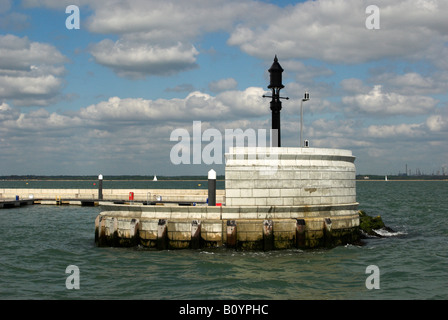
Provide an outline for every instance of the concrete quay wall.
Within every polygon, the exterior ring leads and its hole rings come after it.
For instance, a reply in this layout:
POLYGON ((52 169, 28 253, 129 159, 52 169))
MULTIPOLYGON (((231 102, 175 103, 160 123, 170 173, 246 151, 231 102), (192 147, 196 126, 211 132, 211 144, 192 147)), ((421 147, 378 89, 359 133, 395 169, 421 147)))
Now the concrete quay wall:
POLYGON ((356 242, 358 239, 359 215, 356 209, 358 203, 329 206, 258 207, 254 206, 224 207, 199 206, 192 207, 168 206, 120 205, 106 204, 102 206, 102 212, 97 217, 95 223, 95 240, 98 246, 140 246, 157 249, 174 249, 216 247, 226 247, 251 250, 265 250, 299 248, 332 247, 337 245, 356 242))
MULTIPOLYGON (((197 190, 193 189, 102 189, 103 200, 128 200, 130 191, 134 193, 134 201, 154 201, 161 197, 162 201, 187 202, 206 202, 208 195, 208 190, 200 189, 197 190)), ((89 199, 98 199, 98 189, 42 189, 20 188, 4 188, 0 190, 0 200, 15 199, 17 195, 21 199, 30 199, 30 197, 35 199, 52 200, 58 198, 66 200, 89 199)), ((216 201, 221 203, 225 202, 225 190, 217 190, 216 201)))

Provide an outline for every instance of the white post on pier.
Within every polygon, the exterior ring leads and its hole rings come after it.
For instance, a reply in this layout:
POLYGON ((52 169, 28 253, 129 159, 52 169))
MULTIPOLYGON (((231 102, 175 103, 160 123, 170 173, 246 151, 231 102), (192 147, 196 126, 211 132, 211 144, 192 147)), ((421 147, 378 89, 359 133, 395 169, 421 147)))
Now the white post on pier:
POLYGON ((216 173, 212 168, 208 173, 208 205, 211 206, 216 206, 216 173))
POLYGON ((102 188, 103 176, 101 173, 98 177, 98 199, 101 200, 103 199, 102 188))

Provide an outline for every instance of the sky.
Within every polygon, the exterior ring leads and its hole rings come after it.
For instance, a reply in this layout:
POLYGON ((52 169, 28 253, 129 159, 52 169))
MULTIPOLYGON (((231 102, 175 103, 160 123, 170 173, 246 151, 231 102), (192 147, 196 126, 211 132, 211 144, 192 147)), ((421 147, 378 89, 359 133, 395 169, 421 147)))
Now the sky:
POLYGON ((193 163, 195 142, 205 149, 212 142, 203 133, 210 129, 224 137, 226 130, 269 130, 271 126, 270 100, 261 96, 270 94, 268 71, 276 55, 284 71, 282 95, 290 100, 282 100, 281 121, 282 147, 299 147, 301 98, 307 90, 311 100, 303 102, 303 139, 309 140, 310 147, 346 149, 353 151, 357 174, 394 174, 419 171, 428 174, 448 173, 448 0, 368 0, 265 1, 243 0, 122 0, 68 0, 0 0, 0 175, 105 175, 191 175, 205 175, 211 169, 224 174, 225 160, 208 163, 199 153, 199 163, 193 163), (190 161, 177 164, 172 153, 180 144, 191 147, 190 161), (73 4, 79 9, 79 26, 76 25, 76 11, 66 9, 73 4), (200 124, 199 136, 194 134, 194 123, 200 124), (179 130, 189 135, 176 136, 179 130))

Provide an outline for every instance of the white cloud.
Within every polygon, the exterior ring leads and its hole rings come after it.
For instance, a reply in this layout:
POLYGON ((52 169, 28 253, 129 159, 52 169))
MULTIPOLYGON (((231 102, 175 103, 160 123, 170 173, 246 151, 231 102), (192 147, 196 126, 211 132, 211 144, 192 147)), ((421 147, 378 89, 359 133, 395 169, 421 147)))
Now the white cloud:
POLYGON ((349 78, 342 80, 340 84, 342 89, 347 92, 352 93, 362 93, 368 91, 369 89, 364 83, 361 79, 352 78, 349 78))
MULTIPOLYGON (((428 117, 426 121, 426 125, 431 132, 447 134, 448 132, 448 108, 446 105, 445 107, 438 109, 436 113, 432 114, 428 117)), ((445 135, 444 140, 446 143, 446 137, 445 135)))
POLYGON ((172 99, 165 99, 149 100, 138 98, 130 98, 122 99, 118 97, 113 97, 108 100, 81 109, 78 115, 82 118, 99 121, 116 122, 131 121, 144 124, 144 121, 174 121, 181 122, 197 120, 218 120, 224 118, 230 120, 243 116, 250 117, 268 113, 267 111, 259 106, 263 103, 262 95, 266 92, 261 88, 250 87, 243 91, 226 91, 214 96, 197 91, 190 93, 183 99, 176 98, 172 99))
POLYGON ((239 117, 256 117, 265 115, 268 116, 270 111, 266 100, 261 97, 268 92, 262 88, 256 87, 250 87, 242 91, 238 91, 234 90, 230 91, 226 91, 216 96, 217 100, 226 105, 229 111, 228 116, 231 120, 239 117))
POLYGON ((393 92, 383 92, 383 89, 381 85, 375 85, 371 91, 366 94, 358 94, 354 96, 346 96, 342 98, 342 102, 347 105, 353 110, 374 115, 382 116, 387 115, 408 115, 423 114, 427 113, 434 108, 438 101, 431 97, 415 95, 406 96, 393 92))
POLYGON ((48 44, 36 42, 32 42, 26 37, 21 38, 10 34, 5 35, 0 35, 0 54, 2 58, 0 61, 0 70, 29 70, 32 65, 41 65, 45 66, 64 63, 68 60, 53 46, 48 44))
POLYGON ((9 133, 13 135, 17 134, 21 135, 25 132, 30 132, 37 133, 40 135, 46 135, 53 136, 55 130, 59 132, 58 135, 62 132, 70 131, 74 128, 80 128, 85 124, 78 116, 70 116, 59 114, 55 112, 51 113, 43 109, 39 109, 28 113, 24 113, 14 112, 4 119, 0 118, 3 127, 10 130, 9 133))
POLYGON ((13 119, 17 117, 18 112, 16 111, 7 104, 7 103, 4 102, 0 104, 0 121, 3 121, 13 119))
POLYGON ((372 77, 371 81, 382 84, 392 89, 401 94, 409 95, 422 94, 428 94, 445 93, 448 89, 448 84, 446 80, 448 80, 448 70, 446 71, 439 70, 427 76, 423 76, 416 72, 409 72, 402 74, 397 74, 389 72, 379 74, 372 77))
POLYGON ((235 89, 237 86, 237 82, 235 79, 231 78, 225 78, 227 79, 222 79, 215 81, 211 82, 209 85, 209 89, 213 92, 219 92, 227 90, 235 89))
POLYGON ((430 131, 442 131, 440 130, 445 129, 448 127, 448 123, 447 119, 445 119, 440 115, 433 115, 429 117, 428 118, 426 122, 426 123, 430 131))
POLYGON ((178 72, 198 67, 195 63, 198 52, 194 46, 186 45, 179 43, 174 46, 165 47, 153 46, 142 43, 132 43, 120 40, 113 42, 110 40, 104 40, 96 44, 91 47, 91 53, 94 57, 96 62, 100 64, 111 68, 120 76, 135 78, 141 78, 147 75, 169 75, 178 72))
POLYGON ((250 20, 268 17, 268 9, 274 6, 251 1, 218 0, 214 1, 205 0, 185 1, 159 1, 135 0, 125 2, 97 1, 90 4, 95 13, 89 17, 86 23, 87 28, 92 32, 104 34, 114 34, 120 37, 115 43, 110 40, 104 40, 92 46, 91 52, 96 62, 111 68, 120 76, 141 77, 149 75, 163 75, 177 73, 197 67, 196 62, 196 57, 199 53, 193 44, 202 34, 226 30, 231 30, 235 22, 241 19, 250 20))
POLYGON ((372 1, 346 0, 335 0, 329 1, 319 0, 299 3, 292 7, 287 7, 281 12, 277 12, 270 17, 269 24, 253 26, 242 23, 233 31, 227 44, 238 46, 245 52, 251 55, 263 58, 269 58, 273 50, 284 59, 294 58, 307 59, 319 59, 327 62, 351 64, 388 58, 410 58, 414 59, 427 58, 430 51, 433 55, 433 61, 443 57, 436 54, 434 48, 443 47, 446 40, 445 31, 448 27, 448 21, 445 16, 448 6, 446 1, 434 2, 434 6, 415 5, 415 1, 378 1, 374 3, 380 8, 380 30, 370 30, 365 27, 366 16, 365 9, 372 1))
MULTIPOLYGON (((104 173, 105 167, 110 172, 122 174, 133 174, 127 167, 144 168, 152 172, 156 166, 159 171, 163 169, 165 174, 181 174, 185 167, 172 168, 169 161, 169 152, 175 143, 169 141, 170 133, 177 128, 185 128, 191 133, 193 120, 202 121, 202 129, 215 128, 224 133, 225 129, 270 128, 270 113, 267 102, 260 97, 265 91, 261 88, 248 88, 242 91, 226 91, 215 96, 196 91, 191 93, 184 98, 150 100, 135 98, 125 98, 114 97, 70 114, 63 114, 43 109, 22 113, 5 103, 0 104, 0 131, 2 139, 0 146, 6 152, 17 155, 22 159, 37 159, 41 162, 48 163, 58 162, 57 167, 64 168, 71 174, 93 170, 100 170, 104 173), (104 166, 98 167, 98 162, 104 162, 104 166)), ((438 151, 433 156, 438 159, 440 153, 446 152, 446 147, 442 142, 448 129, 448 124, 444 109, 429 116, 426 122, 410 124, 403 123, 390 125, 380 124, 366 126, 362 120, 346 119, 319 119, 305 123, 304 137, 310 140, 312 147, 352 149, 357 159, 357 168, 363 172, 367 163, 381 167, 385 161, 400 163, 404 157, 412 158, 409 149, 412 145, 412 152, 424 152, 431 145, 435 145, 438 151), (418 142, 423 138, 431 143, 426 146, 418 142)), ((282 120, 283 127, 282 142, 283 146, 298 146, 298 120, 289 118, 284 114, 282 120)), ((201 168, 195 167, 187 169, 189 174, 201 168)), ((32 164, 26 162, 20 165, 27 167, 32 164)), ((5 160, 8 156, 3 154, 0 158, 5 160)))
MULTIPOLYGON (((57 100, 63 86, 66 58, 52 45, 12 35, 0 36, 0 135, 1 161, 11 154, 23 161, 38 156, 43 168, 49 163, 84 172, 102 163, 116 173, 128 166, 146 168, 158 160, 161 168, 168 166, 170 148, 169 137, 172 130, 179 127, 190 129, 193 120, 203 121, 203 129, 216 128, 222 132, 227 128, 270 128, 269 99, 262 99, 267 83, 241 90, 236 89, 257 71, 249 70, 242 78, 237 74, 225 79, 220 73, 222 65, 204 78, 217 80, 209 83, 210 94, 197 90, 205 85, 178 73, 199 67, 205 70, 209 57, 199 58, 202 53, 217 50, 213 63, 222 63, 218 59, 235 52, 235 48, 221 50, 222 43, 212 42, 215 31, 220 41, 228 33, 227 43, 249 55, 265 59, 267 69, 276 53, 285 70, 284 77, 286 88, 281 92, 292 99, 283 102, 282 119, 282 141, 284 146, 298 146, 300 100, 305 90, 311 92, 311 100, 305 103, 305 135, 314 147, 352 148, 361 169, 369 165, 385 168, 385 164, 430 154, 433 162, 446 158, 446 135, 448 131, 448 115, 441 105, 448 88, 448 42, 446 13, 448 2, 434 0, 394 1, 322 0, 299 2, 283 7, 261 1, 241 0, 146 1, 24 0, 21 5, 28 8, 37 6, 58 10, 64 19, 64 8, 71 3, 81 6, 83 36, 85 40, 98 39, 86 49, 96 63, 112 70, 119 76, 133 79, 154 76, 174 75, 172 84, 163 82, 161 92, 187 92, 182 98, 139 98, 137 86, 123 94, 127 84, 136 84, 122 79, 122 92, 101 91, 97 94, 107 98, 88 102, 69 113, 48 111, 44 109, 22 112, 17 105, 45 106, 57 100), (369 30, 365 28, 366 8, 370 3, 380 7, 381 30, 369 30), (367 65, 355 65, 363 62, 373 62, 367 65)), ((0 14, 10 16, 11 1, 0 1, 0 14)), ((79 79, 66 78, 72 93, 79 84, 79 79)), ((237 63, 248 62, 254 66, 260 63, 244 55, 237 63)), ((79 91, 78 98, 87 99, 90 92, 79 91)), ((32 164, 23 162, 21 168, 32 164)))
POLYGON ((400 124, 396 125, 372 125, 367 128, 367 132, 370 138, 393 138, 395 142, 400 137, 410 138, 419 137, 424 134, 423 128, 424 129, 422 124, 400 124))
MULTIPOLYGON (((267 108, 260 109, 261 96, 265 91, 260 88, 248 88, 242 91, 226 91, 214 96, 197 91, 191 93, 184 98, 148 100, 139 98, 124 98, 114 97, 67 114, 40 109, 23 113, 5 103, 0 104, 0 147, 6 154, 0 154, 0 160, 6 165, 1 168, 11 173, 15 167, 32 168, 33 173, 58 174, 51 170, 58 170, 69 174, 84 173, 99 170, 116 174, 126 174, 141 173, 142 167, 152 172, 157 165, 159 174, 181 174, 185 168, 175 167, 170 163, 169 151, 176 144, 169 141, 170 133, 177 128, 185 128, 191 132, 193 121, 203 121, 202 129, 216 128, 224 134, 225 128, 255 128, 261 121, 252 119, 262 114, 269 116, 267 108), (13 154, 20 159, 20 163, 11 160, 7 154, 13 154)), ((201 167, 189 168, 188 174, 193 174, 195 170, 201 173, 201 167)))
POLYGON ((89 18, 88 25, 89 30, 96 33, 111 34, 133 35, 154 42, 161 43, 169 39, 177 41, 192 39, 204 33, 226 30, 230 30, 236 21, 243 20, 253 23, 266 20, 272 12, 278 11, 275 6, 253 1, 221 0, 168 1, 148 0, 134 0, 125 2, 109 1, 96 1, 90 4, 95 10, 94 15, 89 18))
POLYGON ((54 46, 47 44, 31 41, 26 37, 21 38, 13 35, 0 35, 0 69, 0 99, 9 99, 13 101, 15 105, 47 105, 55 100, 62 87, 63 80, 59 77, 66 71, 62 64, 68 61, 54 46))
POLYGON ((0 114, 1 128, 8 129, 9 134, 16 134, 21 131, 47 133, 51 135, 53 131, 67 131, 65 132, 92 130, 104 138, 113 132, 125 131, 131 128, 148 128, 148 122, 152 128, 171 128, 175 126, 191 125, 193 121, 212 122, 216 124, 231 123, 237 121, 242 124, 240 119, 244 118, 244 125, 251 125, 251 118, 263 115, 269 116, 268 108, 260 108, 261 96, 265 91, 260 88, 250 87, 243 91, 226 91, 214 96, 197 91, 190 93, 184 98, 148 100, 140 98, 125 98, 113 97, 109 99, 68 114, 64 114, 56 112, 51 113, 44 109, 40 109, 24 113, 19 112, 5 103, 0 104, 0 114))

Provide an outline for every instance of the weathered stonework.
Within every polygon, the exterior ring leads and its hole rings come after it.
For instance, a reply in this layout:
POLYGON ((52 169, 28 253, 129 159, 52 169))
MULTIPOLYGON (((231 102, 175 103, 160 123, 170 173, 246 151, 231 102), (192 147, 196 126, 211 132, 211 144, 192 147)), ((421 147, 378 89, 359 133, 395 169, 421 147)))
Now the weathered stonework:
POLYGON ((357 242, 359 238, 359 215, 357 211, 354 158, 349 150, 304 148, 231 148, 226 157, 225 206, 194 206, 126 204, 102 204, 103 211, 96 220, 95 238, 98 245, 139 245, 150 248, 165 249, 199 248, 224 246, 241 250, 268 250, 277 249, 331 247, 343 244, 357 242))
POLYGON ((167 207, 159 206, 103 205, 103 212, 97 217, 95 225, 98 245, 139 245, 150 248, 157 248, 158 241, 166 241, 169 249, 192 248, 191 242, 193 238, 193 226, 200 224, 200 230, 194 230, 198 238, 196 247, 213 247, 228 246, 227 231, 227 221, 234 221, 236 225, 236 243, 231 246, 240 249, 253 249, 260 250, 273 249, 329 247, 340 244, 358 241, 359 216, 356 210, 356 205, 272 207, 247 206, 243 207, 197 207, 200 214, 191 217, 191 211, 194 207, 175 206, 167 207), (160 239, 161 235, 158 231, 161 220, 165 221, 166 229, 166 239, 160 239), (270 227, 271 234, 264 232, 266 225, 270 227))
POLYGON ((300 148, 231 148, 226 156, 225 190, 227 206, 249 206, 253 205, 266 206, 288 206, 342 204, 356 203, 356 172, 354 162, 355 158, 350 151, 334 149, 300 148))

